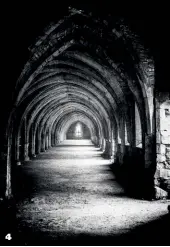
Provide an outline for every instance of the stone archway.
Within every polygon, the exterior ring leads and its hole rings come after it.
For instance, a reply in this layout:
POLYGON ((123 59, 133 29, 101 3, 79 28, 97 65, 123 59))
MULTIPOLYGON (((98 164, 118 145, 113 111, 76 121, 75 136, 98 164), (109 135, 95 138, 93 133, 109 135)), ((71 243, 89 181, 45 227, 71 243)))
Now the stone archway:
POLYGON ((154 85, 154 70, 153 59, 142 46, 139 39, 126 24, 123 19, 116 20, 116 22, 107 20, 97 19, 90 14, 85 12, 80 12, 74 9, 70 9, 67 16, 44 31, 42 35, 32 48, 30 48, 30 58, 26 64, 17 82, 14 97, 14 108, 11 114, 11 118, 13 122, 15 145, 15 151, 13 155, 17 164, 21 164, 23 160, 27 160, 36 154, 45 151, 53 145, 64 140, 64 125, 69 124, 69 118, 71 117, 87 121, 92 130, 91 138, 94 143, 100 146, 106 156, 110 158, 114 156, 120 166, 125 163, 125 159, 133 160, 135 151, 137 153, 136 141, 135 114, 135 106, 137 106, 138 112, 138 118, 141 125, 141 137, 142 147, 140 147, 143 160, 143 170, 144 174, 143 179, 146 183, 146 187, 151 186, 151 190, 154 187, 153 178, 156 167, 156 155, 152 155, 156 144, 155 139, 155 105, 153 104, 155 83, 154 85), (24 150, 20 150, 20 140, 22 140, 24 150), (85 21, 88 25, 84 25, 85 21), (148 177, 148 181, 144 178, 148 177))

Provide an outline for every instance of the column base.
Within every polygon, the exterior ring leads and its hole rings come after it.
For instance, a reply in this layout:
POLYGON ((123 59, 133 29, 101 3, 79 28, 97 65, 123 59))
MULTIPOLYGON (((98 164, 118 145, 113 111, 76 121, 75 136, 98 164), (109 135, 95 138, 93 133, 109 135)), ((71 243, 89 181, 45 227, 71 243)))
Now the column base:
POLYGON ((107 159, 110 159, 111 157, 112 156, 108 154, 104 152, 103 152, 102 156, 107 159))
POLYGON ((28 156, 24 158, 24 161, 29 161, 30 159, 28 156))
POLYGON ((21 161, 16 161, 16 165, 19 166, 21 166, 21 164, 22 166, 21 161))
POLYGON ((114 156, 110 156, 110 162, 113 163, 114 163, 115 159, 114 156))

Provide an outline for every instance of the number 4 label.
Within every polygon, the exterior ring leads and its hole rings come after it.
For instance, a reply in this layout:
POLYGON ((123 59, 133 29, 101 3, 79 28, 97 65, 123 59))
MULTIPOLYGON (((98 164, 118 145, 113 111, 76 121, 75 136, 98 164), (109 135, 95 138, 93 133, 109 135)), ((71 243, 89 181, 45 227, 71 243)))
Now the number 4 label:
POLYGON ((5 239, 10 240, 12 239, 12 237, 10 233, 8 233, 5 237, 5 239))

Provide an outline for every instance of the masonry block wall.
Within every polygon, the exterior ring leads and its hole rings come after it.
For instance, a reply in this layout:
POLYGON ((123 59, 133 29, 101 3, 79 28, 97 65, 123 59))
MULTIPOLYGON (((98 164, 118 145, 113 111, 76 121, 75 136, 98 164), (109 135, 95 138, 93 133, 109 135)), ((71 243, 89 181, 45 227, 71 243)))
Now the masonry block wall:
POLYGON ((157 196, 158 199, 164 197, 170 197, 170 93, 157 92, 156 99, 156 135, 157 159, 157 167, 155 175, 155 182, 156 190, 158 191, 157 196))

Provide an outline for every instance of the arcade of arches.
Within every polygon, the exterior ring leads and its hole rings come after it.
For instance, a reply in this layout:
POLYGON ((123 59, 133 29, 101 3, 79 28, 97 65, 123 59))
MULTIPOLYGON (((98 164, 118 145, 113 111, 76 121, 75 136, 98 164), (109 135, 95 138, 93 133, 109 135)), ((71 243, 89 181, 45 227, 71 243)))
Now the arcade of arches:
POLYGON ((170 93, 160 93, 156 88, 154 59, 143 45, 138 36, 126 24, 123 19, 104 19, 94 17, 92 13, 70 8, 67 16, 55 23, 49 24, 33 46, 29 47, 30 56, 16 83, 10 113, 7 118, 6 130, 1 151, 2 170, 1 175, 1 197, 9 199, 16 195, 13 183, 17 169, 43 152, 48 152, 51 148, 62 145, 65 140, 74 139, 89 139, 101 151, 104 158, 108 159, 117 172, 118 179, 128 179, 132 182, 132 186, 137 188, 134 196, 147 199, 160 199, 169 197, 170 187, 170 93))

